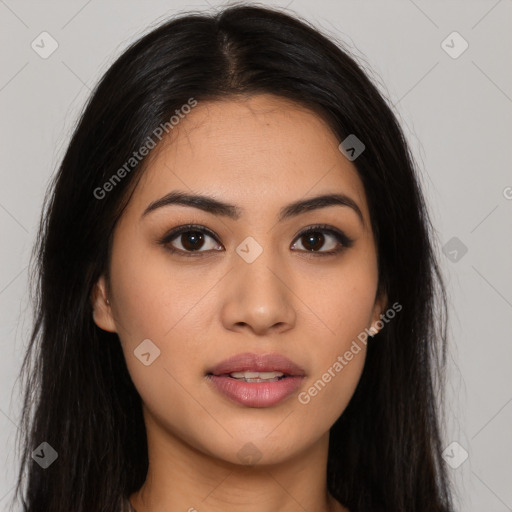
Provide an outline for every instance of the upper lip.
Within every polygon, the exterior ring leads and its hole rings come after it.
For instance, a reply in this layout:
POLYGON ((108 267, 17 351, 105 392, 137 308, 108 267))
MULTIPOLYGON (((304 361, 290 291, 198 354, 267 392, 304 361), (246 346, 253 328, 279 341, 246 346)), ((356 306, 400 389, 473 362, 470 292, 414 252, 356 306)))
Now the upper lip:
POLYGON ((236 372, 252 371, 255 372, 269 372, 273 371, 280 372, 286 375, 293 376, 304 376, 305 372, 301 367, 283 355, 275 353, 262 354, 248 353, 241 353, 228 358, 219 363, 207 371, 207 374, 220 375, 224 375, 236 372))

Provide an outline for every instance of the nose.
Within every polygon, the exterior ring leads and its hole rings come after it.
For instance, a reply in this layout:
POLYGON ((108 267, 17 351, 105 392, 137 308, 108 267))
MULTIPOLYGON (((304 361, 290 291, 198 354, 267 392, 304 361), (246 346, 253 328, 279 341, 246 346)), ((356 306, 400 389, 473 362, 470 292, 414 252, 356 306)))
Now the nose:
POLYGON ((222 322, 225 328, 232 331, 250 330, 257 335, 262 335, 287 331, 295 326, 296 318, 295 302, 297 299, 293 292, 293 284, 290 276, 284 267, 277 271, 275 259, 265 251, 251 264, 241 259, 236 261, 229 277, 229 284, 225 290, 224 302, 222 308, 222 322))

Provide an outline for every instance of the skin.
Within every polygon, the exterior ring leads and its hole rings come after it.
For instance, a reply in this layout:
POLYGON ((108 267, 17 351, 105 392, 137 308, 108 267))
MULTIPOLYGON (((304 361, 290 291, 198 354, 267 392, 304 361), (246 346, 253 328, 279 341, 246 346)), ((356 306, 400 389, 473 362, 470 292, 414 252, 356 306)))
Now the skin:
MULTIPOLYGON (((386 305, 386 297, 377 296, 377 256, 364 189, 354 165, 337 149, 340 142, 318 115, 290 102, 267 94, 219 102, 199 103, 152 153, 150 162, 114 232, 110 283, 102 275, 93 291, 94 320, 99 327, 119 335, 129 372, 141 397, 148 440, 149 472, 144 486, 129 499, 138 512, 191 511, 349 511, 327 493, 326 474, 329 429, 346 408, 361 376, 366 354, 365 346, 321 391, 306 404, 298 402, 297 393, 309 389, 351 345, 359 333, 375 324, 386 305), (273 407, 255 408, 235 404, 209 386, 205 374, 209 368, 226 358, 242 352, 281 353, 305 369, 306 376, 298 392, 273 407), (210 195, 244 209, 237 221, 184 205, 168 205, 141 216, 148 205, 173 190, 210 195), (199 258, 172 254, 157 242, 172 228, 189 223, 203 225, 217 234, 218 242, 206 233, 199 258), (294 201, 334 192, 349 195, 361 209, 364 224, 350 207, 336 205, 307 212, 278 223, 278 210, 294 201), (333 225, 355 240, 353 246, 335 255, 317 255, 339 245, 327 231, 316 247, 316 256, 307 251, 307 239, 297 236, 304 228, 321 223, 333 225), (144 339, 150 339, 162 351, 152 364, 144 366, 133 352, 144 339), (264 250, 253 263, 247 263, 235 250, 250 235, 264 250), (262 456, 253 466, 245 465, 236 454, 250 441, 262 456)), ((169 245, 184 250, 188 240, 178 235, 169 245)))

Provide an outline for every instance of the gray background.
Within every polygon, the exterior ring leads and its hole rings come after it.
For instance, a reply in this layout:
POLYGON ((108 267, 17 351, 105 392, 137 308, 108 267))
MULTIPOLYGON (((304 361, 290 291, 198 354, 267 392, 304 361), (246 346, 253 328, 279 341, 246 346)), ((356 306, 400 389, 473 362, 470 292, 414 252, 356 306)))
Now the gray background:
MULTIPOLYGON (((352 47, 356 58, 369 64, 380 89, 394 106, 421 169, 423 183, 439 238, 439 252, 450 295, 450 361, 448 385, 448 425, 444 447, 455 441, 461 446, 448 449, 450 461, 458 460, 464 448, 470 457, 450 472, 458 490, 457 510, 467 512, 512 512, 512 393, 511 378, 512 270, 512 182, 511 167, 512 59, 511 0, 462 2, 386 1, 287 0, 262 4, 287 6, 352 47), (448 55, 441 43, 455 30, 470 44, 467 50, 455 59, 448 55), (445 254, 440 251, 454 237, 445 254)), ((208 9, 223 2, 191 3, 180 1, 72 1, 48 2, 0 0, 1 63, 0 67, 1 153, 0 221, 1 232, 0 301, 1 320, 0 397, 0 510, 5 509, 12 496, 17 462, 13 447, 19 415, 20 391, 15 384, 32 320, 27 281, 27 267, 46 187, 61 158, 82 105, 100 76, 127 45, 171 14, 187 9, 208 9), (49 32, 60 46, 51 56, 44 60, 30 46, 43 30, 49 32)), ((461 48, 461 40, 447 41, 454 52, 461 48)))

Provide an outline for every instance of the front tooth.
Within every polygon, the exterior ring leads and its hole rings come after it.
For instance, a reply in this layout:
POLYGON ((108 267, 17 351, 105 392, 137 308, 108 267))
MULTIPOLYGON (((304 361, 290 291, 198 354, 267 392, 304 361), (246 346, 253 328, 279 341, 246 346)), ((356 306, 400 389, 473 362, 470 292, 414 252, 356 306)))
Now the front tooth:
POLYGON ((263 372, 259 373, 259 378, 264 379, 270 379, 283 376, 284 374, 280 372, 277 372, 274 371, 270 372, 263 372))
POLYGON ((255 372, 248 371, 244 372, 240 372, 243 373, 243 378, 250 379, 261 378, 259 372, 255 372))
POLYGON ((260 378, 258 379, 270 379, 283 376, 283 373, 274 371, 270 372, 253 372, 248 371, 244 372, 233 372, 229 375, 232 377, 241 379, 243 378, 250 379, 260 378))

